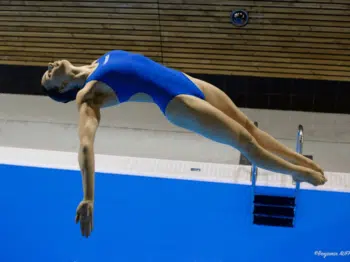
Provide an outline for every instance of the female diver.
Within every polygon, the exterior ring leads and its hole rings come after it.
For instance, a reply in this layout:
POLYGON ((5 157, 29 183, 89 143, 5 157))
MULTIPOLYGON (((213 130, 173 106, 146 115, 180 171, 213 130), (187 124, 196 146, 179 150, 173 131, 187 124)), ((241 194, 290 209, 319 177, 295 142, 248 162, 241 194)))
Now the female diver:
POLYGON ((94 139, 100 120, 100 109, 130 101, 155 103, 170 122, 175 125, 194 132, 219 143, 225 144, 240 151, 253 163, 262 168, 279 173, 291 175, 297 181, 310 183, 315 186, 322 185, 327 181, 322 170, 316 163, 286 147, 271 136, 258 128, 240 111, 226 94, 218 88, 204 81, 192 77, 184 73, 164 66, 142 55, 119 50, 115 50, 107 53, 91 64, 83 66, 75 66, 66 60, 62 60, 50 63, 42 78, 42 85, 47 95, 56 101, 64 103, 76 100, 79 114, 79 136, 80 140, 79 161, 83 179, 84 198, 78 206, 76 214, 76 223, 80 222, 82 236, 87 237, 91 234, 93 223, 94 183, 94 139))

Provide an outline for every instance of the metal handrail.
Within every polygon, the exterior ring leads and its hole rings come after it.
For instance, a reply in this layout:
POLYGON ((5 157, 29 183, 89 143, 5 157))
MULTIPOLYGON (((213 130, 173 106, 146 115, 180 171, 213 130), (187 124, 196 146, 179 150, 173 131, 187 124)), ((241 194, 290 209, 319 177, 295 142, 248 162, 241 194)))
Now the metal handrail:
MULTIPOLYGON (((251 171, 251 181, 253 186, 255 186, 258 174, 258 170, 257 166, 253 163, 252 162, 251 171)), ((258 121, 257 123, 255 120, 254 124, 257 128, 258 126, 258 121)))
POLYGON ((253 164, 251 168, 251 181, 253 186, 255 186, 257 178, 258 172, 258 167, 257 169, 256 165, 253 164))
MULTIPOLYGON (((296 151, 297 153, 302 154, 303 152, 304 134, 304 130, 302 125, 299 125, 298 128, 297 136, 296 147, 296 151)), ((300 187, 300 182, 295 182, 293 179, 293 184, 296 184, 296 189, 298 190, 300 187)))
POLYGON ((302 154, 303 152, 304 133, 303 126, 301 125, 298 126, 297 140, 296 149, 297 153, 302 154))

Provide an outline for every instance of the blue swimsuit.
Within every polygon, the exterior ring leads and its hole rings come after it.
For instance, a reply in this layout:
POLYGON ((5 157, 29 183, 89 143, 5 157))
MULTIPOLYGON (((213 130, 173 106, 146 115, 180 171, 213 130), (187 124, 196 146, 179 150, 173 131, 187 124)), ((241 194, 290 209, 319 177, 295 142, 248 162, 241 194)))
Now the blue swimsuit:
POLYGON ((182 94, 191 95, 199 98, 204 99, 204 95, 200 89, 193 83, 181 72, 166 67, 142 55, 131 53, 124 51, 115 50, 107 53, 98 59, 98 66, 92 74, 88 77, 87 82, 95 80, 106 84, 113 89, 121 103, 128 101, 132 96, 138 93, 144 93, 152 97, 153 101, 157 104, 161 111, 165 114, 166 108, 169 102, 175 97, 182 94))

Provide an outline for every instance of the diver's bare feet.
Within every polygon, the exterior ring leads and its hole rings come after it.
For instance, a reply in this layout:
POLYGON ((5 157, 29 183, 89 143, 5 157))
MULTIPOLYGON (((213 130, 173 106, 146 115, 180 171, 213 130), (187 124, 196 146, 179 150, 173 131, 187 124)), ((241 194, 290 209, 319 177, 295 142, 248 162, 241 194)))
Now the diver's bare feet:
POLYGON ((301 158, 303 159, 298 159, 298 160, 295 164, 311 169, 324 175, 324 170, 317 164, 312 160, 308 158, 304 157, 301 158))
POLYGON ((315 171, 322 173, 323 176, 324 174, 324 170, 317 164, 312 160, 310 159, 306 159, 308 160, 307 163, 307 167, 308 167, 314 170, 315 171))
POLYGON ((298 182, 307 182, 315 186, 317 186, 325 184, 327 181, 327 180, 323 173, 319 172, 306 168, 304 172, 301 172, 298 174, 293 175, 294 180, 298 182))

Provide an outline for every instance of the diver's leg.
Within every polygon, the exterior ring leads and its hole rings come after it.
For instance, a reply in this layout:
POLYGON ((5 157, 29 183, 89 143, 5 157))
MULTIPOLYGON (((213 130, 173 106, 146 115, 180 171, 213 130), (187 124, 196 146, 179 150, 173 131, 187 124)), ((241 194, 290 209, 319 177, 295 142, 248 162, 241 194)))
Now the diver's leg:
POLYGON ((262 147, 273 153, 277 154, 293 163, 306 167, 310 168, 316 171, 323 173, 322 168, 313 161, 296 152, 284 145, 280 142, 267 133, 256 127, 252 121, 240 110, 237 107, 229 97, 222 91, 216 87, 208 83, 201 80, 195 79, 190 79, 198 85, 201 85, 206 101, 223 112, 231 118, 236 121, 246 129, 256 140, 262 147))
POLYGON ((311 169, 290 163, 266 150, 261 146, 257 142, 251 134, 243 127, 238 123, 218 109, 214 107, 205 101, 195 97, 187 95, 179 95, 169 102, 165 112, 166 116, 170 122, 178 126, 202 135, 214 141, 231 146, 239 150, 252 162, 262 168, 285 174, 289 174, 293 176, 295 180, 308 182, 314 185, 319 185, 324 184, 326 180, 322 174, 311 169))

